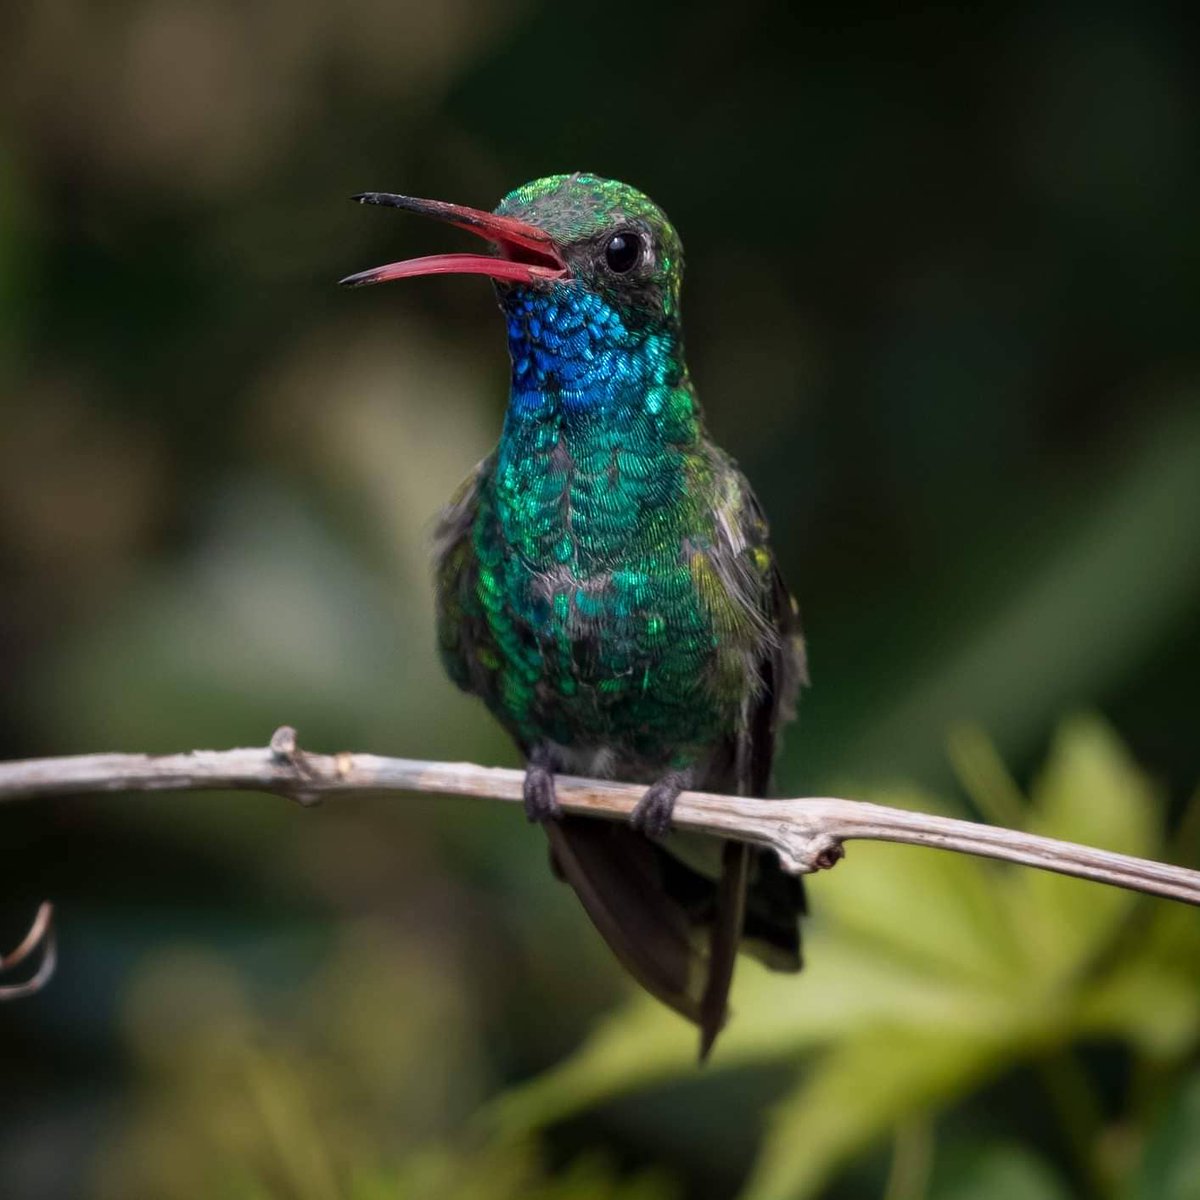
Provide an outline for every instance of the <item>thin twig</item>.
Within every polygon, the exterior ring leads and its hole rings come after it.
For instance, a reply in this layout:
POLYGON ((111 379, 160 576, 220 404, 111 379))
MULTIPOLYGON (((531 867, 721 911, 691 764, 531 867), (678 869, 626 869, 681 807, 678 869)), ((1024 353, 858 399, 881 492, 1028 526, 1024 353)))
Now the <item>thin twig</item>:
MULTIPOLYGON (((831 798, 761 800, 687 791, 679 799, 674 812, 675 826, 774 848, 787 871, 804 874, 832 867, 843 855, 845 841, 862 839, 922 845, 1017 863, 1200 905, 1200 872, 1004 828, 862 802, 831 798)), ((324 755, 299 750, 294 729, 281 727, 268 747, 165 755, 101 754, 0 763, 0 801, 73 793, 229 789, 266 791, 310 805, 327 796, 348 793, 426 793, 473 796, 518 803, 522 800, 523 773, 514 770, 347 753, 324 755)), ((637 786, 561 775, 556 780, 558 800, 566 811, 614 819, 628 817, 644 791, 637 786)))
POLYGON ((53 906, 48 902, 42 902, 33 922, 25 937, 15 950, 6 955, 0 955, 0 973, 18 965, 35 952, 39 945, 43 947, 42 961, 34 975, 22 984, 0 985, 0 1001, 10 1000, 33 994, 41 990, 53 975, 56 963, 56 951, 53 930, 53 906))

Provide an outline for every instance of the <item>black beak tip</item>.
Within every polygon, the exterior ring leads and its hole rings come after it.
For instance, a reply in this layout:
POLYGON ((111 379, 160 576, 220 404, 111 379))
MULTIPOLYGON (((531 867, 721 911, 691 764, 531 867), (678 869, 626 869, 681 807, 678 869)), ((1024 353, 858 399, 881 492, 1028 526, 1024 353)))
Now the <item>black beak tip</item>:
POLYGON ((351 200, 363 204, 405 208, 410 206, 407 202, 409 198, 389 193, 371 192, 365 192, 352 195, 351 200))

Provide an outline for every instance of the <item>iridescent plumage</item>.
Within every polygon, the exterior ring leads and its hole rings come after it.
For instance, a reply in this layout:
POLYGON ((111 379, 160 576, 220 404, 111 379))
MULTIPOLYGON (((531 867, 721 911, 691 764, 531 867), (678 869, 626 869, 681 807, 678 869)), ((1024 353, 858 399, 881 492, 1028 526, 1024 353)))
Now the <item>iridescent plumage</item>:
POLYGON ((580 174, 542 179, 511 192, 495 212, 508 224, 492 235, 507 263, 497 288, 507 324, 512 370, 510 401, 499 445, 476 469, 441 519, 437 539, 438 632, 443 661, 457 685, 481 697, 530 760, 526 810, 545 822, 557 868, 575 888, 603 936, 643 985, 701 1026, 703 1055, 721 1026, 739 935, 780 969, 798 969, 802 891, 768 853, 729 843, 719 860, 698 840, 664 834, 674 797, 682 787, 765 795, 778 727, 788 717, 805 669, 798 617, 768 544, 766 523, 749 485, 732 460, 708 439, 685 363, 680 322, 681 244, 661 209, 628 185, 580 174), (606 775, 651 786, 633 829, 557 814, 552 796, 554 771, 606 775), (549 257, 533 237, 512 240, 520 228, 548 236, 549 257))

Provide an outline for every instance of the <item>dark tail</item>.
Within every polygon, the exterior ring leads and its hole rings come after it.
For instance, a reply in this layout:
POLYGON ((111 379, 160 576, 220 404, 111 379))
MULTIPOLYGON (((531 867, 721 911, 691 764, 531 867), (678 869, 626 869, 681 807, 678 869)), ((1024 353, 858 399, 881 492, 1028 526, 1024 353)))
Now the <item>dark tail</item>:
POLYGON ((727 1002, 733 976, 744 921, 751 856, 750 847, 743 843, 729 841, 724 844, 722 858, 722 873, 717 892, 711 934, 708 977, 700 1005, 700 1042, 699 1057, 701 1064, 706 1060, 727 1016, 727 1002))
POLYGON ((753 851, 743 843, 725 842, 722 852, 722 874, 713 897, 711 883, 693 874, 643 835, 622 824, 588 818, 566 817, 544 823, 557 872, 573 887, 590 919, 621 963, 644 989, 700 1028, 700 1061, 705 1062, 727 1017, 727 1004, 746 912, 746 901, 753 851), (704 955, 696 923, 709 926, 708 955, 704 955))
POLYGON ((594 925, 626 969, 650 993, 689 1020, 702 1025, 703 958, 695 946, 686 908, 664 888, 657 848, 646 837, 622 824, 587 818, 565 817, 544 823, 557 870, 574 889, 594 925))

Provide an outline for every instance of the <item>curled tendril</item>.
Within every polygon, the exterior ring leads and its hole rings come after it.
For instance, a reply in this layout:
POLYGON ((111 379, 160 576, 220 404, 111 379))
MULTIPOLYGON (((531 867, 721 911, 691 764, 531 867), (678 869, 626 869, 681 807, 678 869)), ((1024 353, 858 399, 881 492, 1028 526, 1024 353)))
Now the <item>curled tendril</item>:
POLYGON ((53 927, 53 905, 46 901, 40 906, 33 922, 25 937, 15 950, 6 955, 0 955, 0 971, 6 971, 19 965, 42 947, 42 960, 37 970, 31 978, 20 984, 0 985, 0 1002, 35 994, 48 983, 54 972, 56 963, 56 951, 53 927))

